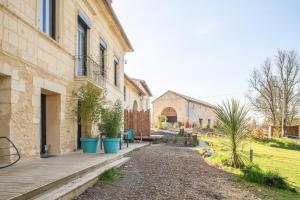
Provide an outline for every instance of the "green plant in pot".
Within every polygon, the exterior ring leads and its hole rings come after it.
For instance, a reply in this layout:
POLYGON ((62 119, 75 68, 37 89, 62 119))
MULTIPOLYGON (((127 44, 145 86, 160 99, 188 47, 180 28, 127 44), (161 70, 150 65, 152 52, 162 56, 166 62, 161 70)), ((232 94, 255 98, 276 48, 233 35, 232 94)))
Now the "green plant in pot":
POLYGON ((117 100, 111 108, 106 108, 102 110, 101 119, 101 123, 99 127, 102 134, 106 136, 103 140, 104 148, 104 152, 107 153, 117 153, 119 148, 120 139, 119 135, 121 127, 122 127, 123 111, 122 104, 120 100, 117 100))
POLYGON ((78 103, 77 116, 79 117, 79 121, 81 122, 83 130, 84 131, 82 136, 84 136, 80 138, 82 148, 84 153, 96 153, 97 149, 97 146, 99 138, 95 135, 92 134, 92 130, 93 124, 98 123, 100 120, 101 113, 103 109, 104 104, 106 103, 105 98, 105 92, 89 84, 80 87, 79 91, 78 91, 76 96, 77 96, 78 103))

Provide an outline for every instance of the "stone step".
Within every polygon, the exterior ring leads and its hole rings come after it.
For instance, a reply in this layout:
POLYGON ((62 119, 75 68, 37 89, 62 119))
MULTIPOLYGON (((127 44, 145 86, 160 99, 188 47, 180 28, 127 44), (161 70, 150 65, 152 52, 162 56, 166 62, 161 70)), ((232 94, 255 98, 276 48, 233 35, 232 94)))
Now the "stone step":
POLYGON ((106 166, 109 166, 109 164, 116 162, 119 160, 123 160, 123 154, 120 154, 120 155, 113 158, 108 159, 103 162, 99 163, 84 169, 73 173, 60 179, 50 182, 37 188, 25 193, 10 199, 8 200, 22 200, 33 199, 43 194, 56 189, 82 177, 98 169, 101 169, 106 166))
POLYGON ((53 190, 46 192, 43 194, 35 198, 32 198, 32 200, 56 200, 60 199, 67 200, 72 199, 77 196, 81 194, 83 192, 88 188, 92 186, 97 182, 98 178, 99 175, 109 169, 113 168, 117 168, 121 166, 127 162, 130 158, 128 157, 124 157, 94 170, 88 173, 59 187, 53 190))

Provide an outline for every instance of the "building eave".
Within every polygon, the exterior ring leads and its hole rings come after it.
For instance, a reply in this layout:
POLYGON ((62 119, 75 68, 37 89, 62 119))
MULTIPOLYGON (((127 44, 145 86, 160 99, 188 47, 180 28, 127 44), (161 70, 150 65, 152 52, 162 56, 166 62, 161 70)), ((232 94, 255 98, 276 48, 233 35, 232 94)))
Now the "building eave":
POLYGON ((152 97, 153 95, 145 80, 138 79, 132 78, 134 80, 140 82, 140 83, 146 91, 149 97, 152 97))
POLYGON ((109 12, 110 15, 114 21, 119 30, 121 34, 123 39, 127 46, 127 51, 129 52, 133 52, 134 50, 124 30, 118 18, 111 5, 111 1, 109 0, 102 0, 104 3, 106 7, 109 12))
POLYGON ((139 93, 140 96, 146 96, 146 95, 140 88, 128 75, 124 73, 124 77, 125 81, 127 80, 139 93))
POLYGON ((212 108, 213 109, 217 109, 217 107, 213 105, 206 102, 195 99, 192 98, 185 95, 180 94, 176 92, 169 90, 168 91, 164 93, 154 100, 153 99, 152 104, 154 103, 163 96, 169 92, 179 97, 181 97, 181 98, 186 100, 186 101, 195 103, 201 105, 212 108))

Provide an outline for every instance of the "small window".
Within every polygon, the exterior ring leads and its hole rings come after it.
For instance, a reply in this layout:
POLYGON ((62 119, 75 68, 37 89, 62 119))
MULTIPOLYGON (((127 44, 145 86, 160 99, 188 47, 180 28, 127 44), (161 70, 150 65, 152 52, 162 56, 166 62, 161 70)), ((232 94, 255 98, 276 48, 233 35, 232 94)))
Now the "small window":
POLYGON ((106 47, 100 43, 100 63, 99 61, 100 65, 100 73, 102 77, 105 77, 105 59, 106 47))
POLYGON ((56 25, 56 0, 39 0, 39 27, 41 31, 42 31, 54 39, 56 39, 55 31, 56 25))
POLYGON ((202 118, 199 118, 199 124, 200 128, 202 128, 203 120, 202 118))
POLYGON ((118 62, 115 58, 114 63, 114 85, 117 86, 118 86, 118 62))
POLYGON ((209 118, 208 121, 207 128, 210 128, 211 126, 211 120, 209 118))
POLYGON ((124 101, 126 101, 126 87, 124 85, 124 101))

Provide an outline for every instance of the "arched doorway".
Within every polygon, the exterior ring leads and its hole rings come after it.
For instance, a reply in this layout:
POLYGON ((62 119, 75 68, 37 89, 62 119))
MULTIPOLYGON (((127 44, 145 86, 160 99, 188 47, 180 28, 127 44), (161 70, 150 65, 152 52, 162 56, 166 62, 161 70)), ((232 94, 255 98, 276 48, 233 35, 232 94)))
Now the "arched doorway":
POLYGON ((172 123, 176 123, 177 121, 177 113, 175 109, 171 107, 168 107, 164 109, 161 114, 162 115, 166 116, 167 120, 167 122, 172 123))
POLYGON ((133 111, 137 111, 138 109, 138 105, 136 99, 133 104, 133 111))

